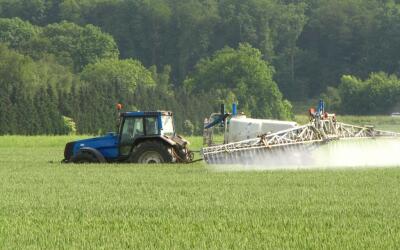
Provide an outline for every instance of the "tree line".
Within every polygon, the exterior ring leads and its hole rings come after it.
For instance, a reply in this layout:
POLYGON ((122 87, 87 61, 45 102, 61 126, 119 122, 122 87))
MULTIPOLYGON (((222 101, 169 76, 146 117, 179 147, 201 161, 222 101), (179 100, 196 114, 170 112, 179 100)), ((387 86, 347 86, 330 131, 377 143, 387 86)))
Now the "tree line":
POLYGON ((116 103, 123 103, 126 111, 167 109, 176 112, 176 130, 200 134, 204 118, 217 109, 219 103, 239 101, 243 111, 258 116, 288 119, 291 115, 291 107, 289 102, 285 100, 273 79, 274 71, 271 65, 263 60, 261 52, 248 44, 242 44, 236 49, 226 47, 208 58, 199 61, 194 71, 178 87, 172 80, 172 68, 168 65, 158 69, 156 65, 146 68, 140 61, 133 59, 119 59, 119 50, 113 38, 93 25, 81 26, 68 22, 47 25, 43 27, 34 25, 18 18, 0 20, 0 37, 2 44, 0 48, 0 93, 0 134, 63 134, 76 130, 80 133, 102 133, 115 130, 116 111, 115 107, 116 103), (71 127, 71 121, 76 125, 71 127))
POLYGON ((397 97, 383 98, 396 92, 391 89, 399 72, 400 4, 394 0, 215 0, 191 0, 187 1, 165 0, 2 0, 0 4, 0 40, 1 44, 0 95, 0 134, 9 133, 65 133, 65 116, 73 119, 79 133, 94 133, 114 129, 114 106, 116 102, 126 102, 126 109, 172 109, 176 114, 178 131, 186 128, 185 124, 193 124, 198 134, 204 117, 217 109, 217 103, 238 101, 241 109, 252 116, 287 119, 292 116, 290 101, 302 101, 325 94, 340 111, 353 114, 364 113, 375 114, 385 112, 399 103, 397 97), (31 115, 32 127, 11 124, 21 122, 22 111, 31 115), (349 108, 365 102, 368 109, 349 108), (39 101, 41 94, 46 101, 52 100, 52 105, 39 101), (54 111, 43 113, 43 105, 54 111), (379 96, 372 100, 361 96, 379 96), (380 89, 378 94, 371 94, 376 88, 380 89), (27 103, 31 111, 23 110, 27 103), (376 80, 377 75, 385 82, 376 80))
POLYGON ((379 72, 375 73, 372 73, 365 79, 350 75, 345 75, 342 77, 338 88, 329 87, 324 96, 330 104, 330 109, 347 114, 371 115, 382 114, 389 114, 393 112, 399 112, 400 108, 400 79, 395 75, 389 75, 383 72, 379 72))
POLYGON ((272 64, 276 71, 275 79, 284 95, 291 100, 300 100, 318 95, 325 90, 327 86, 338 86, 342 75, 351 74, 366 78, 371 72, 383 71, 392 74, 399 74, 398 56, 400 33, 400 11, 399 2, 395 0, 264 0, 191 0, 187 1, 165 0, 12 0, 2 0, 0 4, 0 17, 18 17, 39 26, 68 21, 80 25, 93 24, 114 37, 122 58, 136 58, 147 67, 155 65, 159 68, 169 64, 172 69, 171 76, 175 84, 180 84, 193 69, 199 60, 209 56, 226 46, 236 48, 239 43, 248 43, 262 52, 263 58, 272 64))

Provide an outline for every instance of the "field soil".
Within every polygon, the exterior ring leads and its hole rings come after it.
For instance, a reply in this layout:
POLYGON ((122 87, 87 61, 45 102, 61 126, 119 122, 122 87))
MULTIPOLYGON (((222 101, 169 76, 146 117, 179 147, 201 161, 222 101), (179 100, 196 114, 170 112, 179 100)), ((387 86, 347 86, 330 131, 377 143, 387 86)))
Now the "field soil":
MULTIPOLYGON (((129 164, 67 165, 60 164, 65 143, 77 137, 30 137, 6 136, 0 138, 0 249, 23 249, 30 248, 53 249, 66 248, 89 249, 153 248, 174 249, 217 249, 236 248, 259 249, 296 249, 300 248, 363 249, 400 249, 400 168, 326 170, 218 172, 202 163, 187 165, 153 165, 149 166, 129 164)), ((201 138, 192 138, 194 148, 200 147, 201 138)))

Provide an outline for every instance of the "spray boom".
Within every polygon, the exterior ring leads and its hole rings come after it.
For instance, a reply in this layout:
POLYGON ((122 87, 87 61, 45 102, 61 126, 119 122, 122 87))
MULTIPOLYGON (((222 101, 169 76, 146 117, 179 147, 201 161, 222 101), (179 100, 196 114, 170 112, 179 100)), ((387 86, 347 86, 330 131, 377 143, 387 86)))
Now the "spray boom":
POLYGON ((262 120, 249 119, 245 118, 241 121, 241 117, 237 117, 230 119, 228 133, 226 131, 227 124, 226 119, 233 114, 226 113, 224 107, 218 117, 205 126, 207 129, 219 124, 225 125, 224 144, 218 145, 208 143, 208 147, 203 148, 202 153, 204 160, 208 163, 229 163, 234 164, 242 162, 251 162, 255 159, 262 159, 268 161, 278 155, 283 159, 285 164, 287 159, 294 159, 296 152, 308 152, 322 145, 336 141, 343 141, 347 140, 384 138, 399 140, 400 134, 395 132, 376 130, 372 127, 368 126, 358 126, 337 122, 335 114, 328 114, 325 110, 324 100, 320 100, 316 109, 312 107, 309 111, 310 115, 310 122, 302 126, 293 125, 286 121, 262 120), (267 126, 271 129, 275 124, 279 125, 279 130, 268 132, 261 134, 257 131, 265 131, 262 127, 267 126), (226 134, 235 136, 241 140, 230 140, 231 138, 226 139, 226 134), (247 135, 244 139, 240 135, 247 135))

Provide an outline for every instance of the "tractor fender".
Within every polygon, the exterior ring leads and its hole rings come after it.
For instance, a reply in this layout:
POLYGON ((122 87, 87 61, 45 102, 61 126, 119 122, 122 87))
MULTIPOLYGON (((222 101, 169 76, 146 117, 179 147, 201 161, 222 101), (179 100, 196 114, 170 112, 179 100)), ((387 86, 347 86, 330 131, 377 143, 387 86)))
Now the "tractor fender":
POLYGON ((79 155, 79 152, 88 152, 92 154, 98 159, 100 163, 105 163, 107 162, 105 158, 101 153, 101 152, 94 148, 88 147, 83 147, 79 149, 78 153, 79 155))
POLYGON ((168 137, 164 136, 159 137, 165 142, 170 145, 173 146, 175 146, 177 143, 168 137))
POLYGON ((168 145, 173 146, 177 145, 177 143, 171 139, 166 136, 154 136, 150 137, 143 137, 137 138, 133 144, 133 147, 141 143, 141 142, 149 140, 149 139, 154 140, 159 140, 167 144, 168 145))

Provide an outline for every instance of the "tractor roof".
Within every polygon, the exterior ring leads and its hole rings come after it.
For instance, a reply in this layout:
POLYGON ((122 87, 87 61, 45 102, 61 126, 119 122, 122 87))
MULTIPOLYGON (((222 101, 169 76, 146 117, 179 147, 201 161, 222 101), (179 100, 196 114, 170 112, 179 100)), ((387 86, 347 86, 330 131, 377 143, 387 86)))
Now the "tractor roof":
POLYGON ((174 114, 170 111, 135 111, 131 112, 127 112, 121 113, 121 116, 134 117, 138 117, 155 116, 171 116, 174 114))

